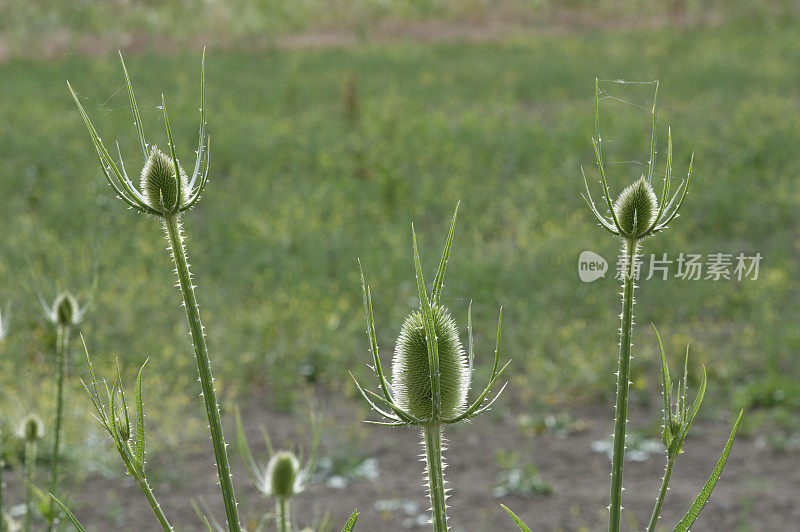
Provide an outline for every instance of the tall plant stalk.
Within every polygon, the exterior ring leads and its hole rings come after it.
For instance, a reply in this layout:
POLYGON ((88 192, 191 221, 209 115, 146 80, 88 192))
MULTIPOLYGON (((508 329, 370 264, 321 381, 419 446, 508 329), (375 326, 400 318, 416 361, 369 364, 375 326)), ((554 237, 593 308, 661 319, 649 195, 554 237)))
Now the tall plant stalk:
POLYGON ((356 386, 371 408, 387 420, 373 423, 389 426, 417 425, 421 427, 434 532, 446 532, 448 528, 446 510, 447 492, 444 487, 443 438, 443 426, 474 418, 489 409, 503 391, 505 385, 489 400, 488 395, 510 362, 500 368, 499 363, 501 319, 498 319, 497 341, 489 383, 471 404, 467 400, 473 374, 473 354, 471 307, 468 311, 467 325, 468 351, 463 350, 456 325, 447 308, 440 303, 445 271, 452 243, 458 209, 457 205, 453 217, 441 260, 429 294, 424 281, 413 224, 412 233, 414 261, 420 308, 408 316, 402 326, 395 350, 392 366, 392 385, 385 377, 379 357, 374 323, 370 287, 365 283, 362 271, 362 291, 365 317, 373 364, 382 395, 363 388, 356 379, 356 386))
POLYGON ((34 507, 33 501, 34 495, 35 465, 37 453, 37 441, 33 440, 26 440, 25 444, 24 461, 25 495, 25 506, 26 510, 25 515, 24 528, 25 532, 31 532, 34 507))
POLYGON ((623 484, 623 474, 629 386, 630 382, 631 340, 633 322, 634 291, 636 287, 635 278, 635 258, 638 247, 638 240, 634 238, 624 240, 623 249, 625 269, 622 284, 622 307, 617 378, 615 412, 615 425, 613 445, 611 484, 610 493, 610 511, 608 527, 609 532, 619 531, 621 515, 621 500, 623 484))
POLYGON ((161 106, 168 148, 164 153, 154 145, 147 143, 129 75, 120 54, 121 62, 144 165, 139 189, 135 186, 126 172, 121 159, 118 165, 105 146, 74 91, 68 85, 90 135, 95 151, 107 180, 122 201, 140 212, 158 217, 164 225, 186 310, 208 419, 217 470, 229 531, 233 532, 241 530, 233 485, 207 347, 182 238, 180 216, 198 202, 207 183, 210 164, 210 140, 206 133, 205 108, 205 72, 204 53, 201 69, 201 81, 200 126, 194 168, 190 176, 185 172, 176 155, 168 117, 166 102, 162 93, 161 106))
POLYGON ((676 459, 672 458, 668 459, 658 496, 647 528, 647 532, 654 532, 659 519, 661 510, 668 488, 672 471, 676 459))
POLYGON ((287 498, 279 497, 276 503, 276 512, 277 528, 278 532, 291 532, 290 519, 290 502, 287 498))
POLYGON ((230 468, 216 394, 203 327, 188 265, 187 255, 184 247, 181 224, 176 215, 167 215, 162 218, 169 242, 172 258, 178 276, 180 290, 183 297, 195 353, 205 406, 207 413, 212 442, 229 531, 240 531, 238 512, 230 468))
MULTIPOLYGON (((60 470, 60 444, 62 428, 64 397, 65 362, 71 331, 71 327, 67 325, 57 324, 56 356, 56 410, 53 445, 52 449, 49 493, 57 493, 60 470)), ((53 517, 55 510, 55 502, 51 499, 49 505, 49 516, 53 517)), ((48 519, 47 532, 52 532, 55 523, 55 519, 48 519)))
POLYGON ((432 518, 434 530, 441 531, 448 531, 446 509, 446 493, 444 487, 444 473, 442 439, 442 426, 438 423, 434 422, 425 425, 423 431, 429 489, 429 494, 432 510, 432 518))

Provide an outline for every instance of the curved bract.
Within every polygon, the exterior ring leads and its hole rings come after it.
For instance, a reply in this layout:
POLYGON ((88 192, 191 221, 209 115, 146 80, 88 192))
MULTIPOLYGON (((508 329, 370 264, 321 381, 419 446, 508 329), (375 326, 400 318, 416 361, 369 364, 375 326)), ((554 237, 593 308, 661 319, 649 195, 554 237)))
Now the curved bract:
POLYGON ((201 101, 200 110, 201 120, 195 164, 191 177, 187 176, 177 158, 167 112, 166 102, 163 93, 161 105, 168 144, 168 155, 153 145, 147 143, 129 75, 121 54, 120 58, 126 82, 132 112, 143 159, 140 188, 135 186, 126 172, 118 142, 117 149, 119 164, 115 162, 68 81, 67 84, 88 130, 97 156, 106 179, 120 198, 131 207, 139 211, 159 216, 174 216, 191 208, 198 200, 208 180, 210 153, 210 138, 205 131, 205 73, 204 64, 205 52, 203 52, 201 72, 201 101))
MULTIPOLYGON (((676 218, 686 196, 691 178, 694 154, 692 154, 686 179, 681 182, 671 197, 672 165, 672 148, 671 129, 668 129, 668 145, 666 167, 661 197, 658 201, 652 187, 655 154, 656 106, 658 81, 656 84, 656 94, 653 105, 653 124, 651 140, 650 160, 647 177, 643 176, 633 184, 624 189, 616 201, 612 202, 606 178, 600 137, 592 139, 603 190, 603 197, 610 215, 603 215, 598 209, 591 195, 585 173, 583 173, 585 188, 584 200, 595 218, 604 229, 614 234, 629 240, 639 240, 666 229, 671 221, 676 218)), ((598 94, 596 79, 595 93, 598 94)))
POLYGON ((370 287, 366 283, 361 271, 363 303, 374 368, 382 394, 378 394, 362 387, 356 379, 355 383, 367 403, 386 420, 372 423, 395 426, 435 423, 453 423, 473 418, 489 409, 502 392, 506 385, 490 400, 484 404, 493 387, 509 364, 499 367, 501 317, 498 321, 497 340, 490 381, 473 403, 467 407, 467 393, 472 380, 473 360, 471 305, 468 314, 467 332, 469 341, 467 355, 464 354, 455 323, 446 308, 440 305, 445 270, 450 253, 458 210, 457 204, 452 220, 448 236, 430 295, 425 288, 413 225, 412 236, 417 283, 420 300, 420 309, 412 313, 403 324, 393 360, 393 381, 390 385, 383 371, 379 356, 375 330, 370 287))

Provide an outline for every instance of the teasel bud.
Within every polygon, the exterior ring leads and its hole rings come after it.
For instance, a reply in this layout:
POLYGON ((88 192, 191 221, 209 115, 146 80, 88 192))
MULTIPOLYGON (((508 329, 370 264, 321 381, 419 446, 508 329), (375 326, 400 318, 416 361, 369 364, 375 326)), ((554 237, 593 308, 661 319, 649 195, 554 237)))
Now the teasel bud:
POLYGON ((56 319, 56 323, 63 326, 70 326, 78 324, 81 313, 77 300, 70 292, 62 292, 55 300, 51 310, 52 314, 56 319))
POLYGON ((645 234, 650 227, 658 211, 658 200, 652 187, 642 175, 638 180, 627 187, 621 192, 614 204, 614 211, 619 224, 626 233, 638 237, 645 234))
POLYGON ((603 190, 603 198, 611 216, 602 215, 593 199, 585 173, 583 175, 585 187, 584 199, 595 219, 604 229, 629 241, 637 241, 664 230, 676 218, 687 195, 693 166, 693 154, 690 160, 687 176, 678 186, 674 194, 670 197, 672 182, 672 149, 671 130, 668 130, 668 144, 666 166, 660 200, 656 195, 651 184, 654 176, 655 142, 655 120, 651 140, 650 162, 647 176, 642 175, 638 180, 623 189, 616 201, 612 202, 606 178, 601 148, 598 140, 593 139, 595 153, 603 190))
POLYGON ((175 176, 175 165, 170 157, 165 154, 158 147, 152 146, 149 156, 141 172, 140 185, 145 202, 154 209, 161 212, 173 214, 178 211, 179 206, 189 198, 190 193, 188 179, 182 167, 178 162, 179 180, 175 176))
POLYGON ((35 442, 42 439, 44 436, 44 426, 43 422, 39 416, 35 414, 28 414, 22 421, 18 430, 18 436, 27 442, 35 442))
POLYGON ((392 360, 392 381, 391 386, 384 374, 378 352, 370 289, 361 273, 363 303, 373 365, 382 395, 367 390, 353 377, 358 390, 374 411, 388 420, 375 423, 391 426, 451 424, 471 419, 488 410, 501 394, 505 386, 489 400, 488 395, 509 364, 499 366, 501 318, 498 319, 497 339, 489 383, 468 407, 467 400, 473 374, 473 357, 471 303, 468 312, 467 322, 468 352, 462 346, 457 326, 448 309, 440 303, 445 271, 451 249, 459 203, 456 207, 440 263, 430 293, 426 289, 417 247, 416 236, 412 224, 412 237, 417 284, 421 307, 409 315, 402 325, 392 360), (433 353, 428 352, 435 342, 436 348, 433 353))
POLYGON ((68 291, 64 291, 57 296, 49 307, 40 295, 40 301, 46 319, 53 325, 64 327, 74 327, 78 325, 82 322, 86 312, 92 301, 92 296, 83 307, 80 306, 75 296, 68 291))
MULTIPOLYGON (((409 315, 404 322, 396 345, 392 362, 392 384, 398 406, 418 419, 430 419, 433 409, 428 348, 423 321, 422 312, 418 310, 409 315)), ((469 366, 467 356, 460 341, 457 327, 447 308, 439 305, 432 305, 432 311, 439 363, 441 416, 448 418, 456 417, 466 409, 467 395, 469 384, 469 366)))
POLYGON ((136 187, 126 172, 120 149, 117 143, 118 164, 104 144, 69 82, 67 84, 87 128, 96 154, 107 181, 121 200, 138 211, 164 218, 175 217, 193 207, 199 199, 207 183, 210 163, 210 136, 206 134, 204 74, 204 50, 201 68, 200 128, 195 160, 190 177, 182 168, 175 153, 175 144, 171 132, 165 99, 163 94, 160 108, 162 112, 168 146, 166 153, 146 141, 141 118, 130 78, 121 54, 120 59, 127 87, 131 110, 144 163, 140 178, 140 187, 136 187))
POLYGON ((289 451, 279 451, 271 457, 268 463, 266 471, 266 483, 271 495, 279 498, 283 498, 287 499, 293 497, 297 492, 297 483, 300 472, 300 467, 298 459, 295 454, 289 451))

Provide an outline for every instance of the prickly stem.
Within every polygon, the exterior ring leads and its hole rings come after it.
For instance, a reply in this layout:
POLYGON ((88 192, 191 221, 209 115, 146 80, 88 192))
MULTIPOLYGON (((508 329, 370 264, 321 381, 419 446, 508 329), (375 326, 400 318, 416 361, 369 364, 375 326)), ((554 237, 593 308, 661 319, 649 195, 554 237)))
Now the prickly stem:
POLYGON ((668 459, 664 475, 657 499, 647 528, 647 532, 654 532, 658 521, 670 480, 671 475, 675 460, 673 459, 668 459))
MULTIPOLYGON (((64 392, 63 388, 65 373, 65 365, 66 353, 68 349, 71 327, 59 324, 57 328, 56 357, 56 385, 57 389, 56 402, 56 412, 54 428, 54 438, 51 459, 50 493, 57 493, 58 483, 58 479, 60 471, 60 457, 59 452, 63 412, 64 392)), ((55 509, 55 503, 51 497, 49 505, 49 515, 53 516, 55 509)), ((48 520, 47 532, 51 532, 55 524, 57 524, 56 520, 48 520)))
POLYGON ((622 487, 629 385, 630 379, 631 337, 633 318, 635 279, 635 260, 638 244, 637 239, 627 239, 623 247, 626 268, 623 281, 622 310, 618 364, 615 413, 616 417, 613 445, 612 468, 612 478, 610 494, 609 521, 608 532, 620 532, 622 487))
POLYGON ((276 526, 278 532, 291 532, 290 519, 290 501, 284 497, 279 497, 276 503, 276 526))
POLYGON ((147 499, 159 523, 165 532, 171 532, 174 530, 163 511, 146 479, 142 476, 137 476, 137 482, 139 485, 141 490, 147 499))
POLYGON ((37 453, 37 441, 28 439, 25 443, 24 468, 25 481, 25 505, 26 511, 25 515, 24 528, 25 532, 31 532, 34 505, 33 500, 33 494, 35 475, 35 465, 37 453))
POLYGON ((446 512, 446 496, 444 485, 442 434, 442 426, 437 422, 432 422, 425 425, 423 430, 429 491, 432 515, 433 532, 444 532, 448 531, 446 512))
POLYGON ((195 353, 209 425, 220 485, 224 502, 229 532, 239 532, 241 528, 230 468, 216 394, 214 387, 209 356, 191 276, 188 266, 187 256, 183 245, 180 222, 176 216, 164 216, 163 219, 179 281, 179 286, 183 297, 195 353))

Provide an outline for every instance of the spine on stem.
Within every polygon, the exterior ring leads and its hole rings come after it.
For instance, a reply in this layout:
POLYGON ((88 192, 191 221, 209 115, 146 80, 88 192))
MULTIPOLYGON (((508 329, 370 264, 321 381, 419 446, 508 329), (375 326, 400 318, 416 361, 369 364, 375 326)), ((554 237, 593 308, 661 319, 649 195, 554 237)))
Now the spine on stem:
POLYGON ((278 532, 291 532, 290 519, 290 501, 285 497, 280 497, 276 503, 276 524, 278 532))
POLYGON ((625 268, 622 293, 622 307, 615 411, 615 426, 613 444, 609 523, 608 532, 619 532, 621 517, 621 505, 628 399, 630 378, 631 338, 632 331, 635 282, 635 260, 638 247, 638 240, 634 238, 624 239, 623 251, 625 259, 625 268))
POLYGON ((435 421, 424 425, 423 431, 429 492, 432 514, 433 532, 444 532, 448 531, 446 511, 446 492, 444 486, 444 470, 442 438, 442 426, 435 421))
POLYGON ((176 215, 163 216, 164 223, 179 281, 179 285, 184 301, 196 358, 209 425, 220 485, 223 497, 229 531, 233 532, 241 530, 234 490, 218 404, 215 392, 207 347, 187 260, 187 256, 183 244, 180 223, 176 215))
POLYGON ((664 475, 656 503, 654 508, 647 528, 647 532, 654 532, 659 518, 670 480, 675 460, 671 458, 668 459, 664 475))
MULTIPOLYGON (((56 412, 54 428, 54 438, 51 459, 50 493, 56 494, 57 492, 60 469, 60 439, 62 428, 64 393, 63 387, 65 375, 65 359, 71 331, 69 326, 58 324, 57 329, 56 360, 56 385, 57 389, 56 402, 56 412)), ((55 510, 55 503, 51 497, 49 505, 50 510, 49 513, 52 516, 55 510)), ((47 532, 52 532, 55 520, 49 520, 47 528, 47 532)))

